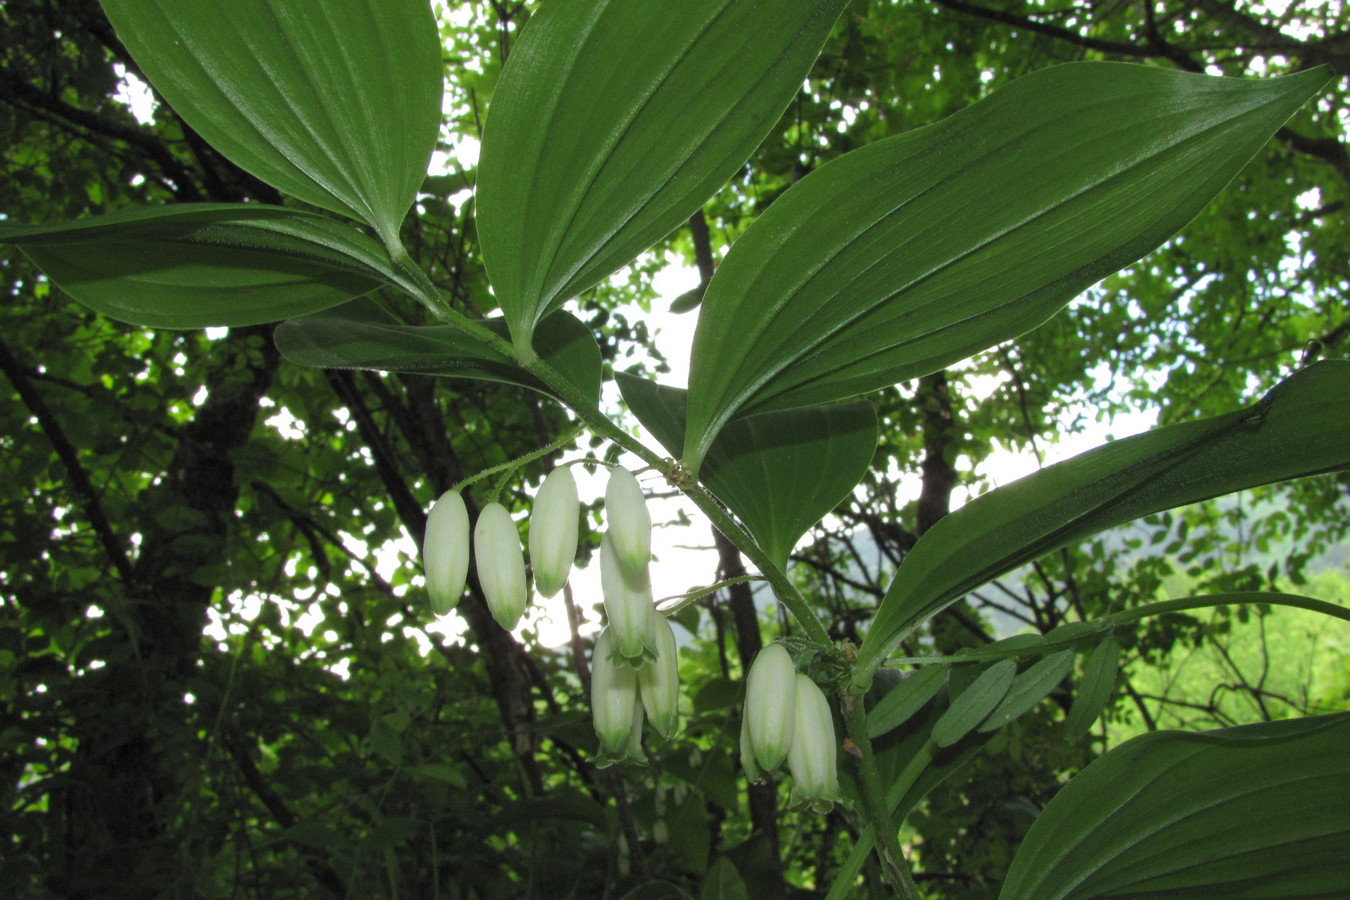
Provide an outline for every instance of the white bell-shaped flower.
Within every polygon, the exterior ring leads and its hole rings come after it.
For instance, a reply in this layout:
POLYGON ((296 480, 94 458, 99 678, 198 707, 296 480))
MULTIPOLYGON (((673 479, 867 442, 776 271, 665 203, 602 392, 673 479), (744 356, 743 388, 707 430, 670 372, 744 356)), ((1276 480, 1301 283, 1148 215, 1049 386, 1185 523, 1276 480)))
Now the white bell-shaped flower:
POLYGON ((436 615, 446 615, 457 605, 463 594, 467 578, 470 556, 470 522, 465 502, 459 492, 451 490, 444 493, 433 505, 427 517, 422 550, 427 589, 432 610, 436 615))
POLYGON ((648 719, 663 738, 669 739, 674 733, 678 724, 679 675, 677 650, 673 630, 668 620, 658 612, 655 617, 656 658, 645 663, 637 672, 640 698, 648 719))
POLYGON ((508 511, 499 503, 488 503, 481 511, 474 532, 474 554, 478 579, 490 611, 499 625, 508 630, 514 629, 524 611, 528 598, 528 586, 523 553, 517 528, 508 511))
POLYGON ((756 657, 746 678, 745 723, 751 749, 759 770, 766 773, 775 771, 787 757, 794 738, 796 672, 790 655, 782 644, 772 644, 763 648, 756 657))
POLYGON ((597 640, 591 667, 591 695, 593 723, 604 752, 613 755, 622 755, 629 746, 633 731, 634 715, 642 713, 638 699, 637 674, 631 667, 611 661, 615 647, 611 628, 606 628, 597 640))
POLYGON ((648 570, 644 567, 638 577, 629 576, 620 562, 611 531, 602 538, 600 554, 601 585, 604 604, 619 655, 635 666, 641 666, 644 660, 653 658, 658 650, 656 627, 656 619, 660 617, 655 608, 648 570))
POLYGON ((608 532, 623 570, 632 578, 643 577, 651 559, 651 544, 652 522, 642 490, 635 476, 627 469, 615 467, 611 472, 606 489, 605 510, 608 532))
POLYGON ((535 498, 530 520, 529 541, 530 561, 533 569, 535 586, 539 593, 546 598, 556 595, 567 582, 577 551, 580 507, 576 483, 569 466, 554 468, 544 480, 535 498))
POLYGON ((818 813, 827 813, 833 804, 842 799, 837 777, 837 756, 838 742, 828 701, 821 689, 806 675, 798 674, 796 680, 793 738, 788 758, 789 768, 793 778, 793 797, 796 802, 807 804, 818 813))

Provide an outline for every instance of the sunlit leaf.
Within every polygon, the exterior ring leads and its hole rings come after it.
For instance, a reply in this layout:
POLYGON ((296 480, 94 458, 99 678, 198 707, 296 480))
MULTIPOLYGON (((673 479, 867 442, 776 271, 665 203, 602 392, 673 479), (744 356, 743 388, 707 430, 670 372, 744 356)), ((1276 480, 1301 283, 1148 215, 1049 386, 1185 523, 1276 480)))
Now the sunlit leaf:
MULTIPOLYGON (((404 324, 371 300, 359 300, 331 310, 281 324, 274 333, 277 346, 289 361, 302 365, 330 368, 357 368, 488 380, 524 386, 545 393, 552 393, 545 385, 504 354, 455 327, 444 325, 413 326, 404 324)), ((568 312, 558 311, 540 324, 537 345, 540 355, 591 399, 598 402, 602 375, 600 353, 592 331, 568 312)), ((482 324, 505 338, 506 326, 502 319, 483 320, 482 324)))
MULTIPOLYGON (((726 429, 710 451, 701 476, 712 492, 733 510, 775 564, 785 566, 791 550, 802 535, 842 501, 863 477, 872 459, 877 441, 877 423, 874 408, 868 402, 801 409, 747 418, 726 429)), ((686 394, 681 390, 622 373, 617 378, 624 397, 638 418, 669 452, 677 453, 682 441, 686 394)))
POLYGON ((1344 714, 1279 721, 1202 733, 1155 732, 1132 739, 1094 761, 1055 795, 1032 827, 1013 861, 1000 900, 1086 900, 1104 897, 1332 898, 1344 896, 1350 873, 1350 714, 1344 714))
POLYGON ((15 244, 61 288, 82 303, 114 319, 151 327, 186 328, 258 324, 304 315, 343 303, 387 284, 402 284, 383 247, 353 228, 317 215, 266 205, 186 204, 137 209, 50 226, 26 226, 0 221, 0 243, 15 244))
POLYGON ((142 72, 179 115, 217 150, 257 177, 308 203, 353 217, 374 227, 391 247, 425 174, 438 133, 442 88, 442 54, 437 27, 426 0, 234 0, 225 8, 213 0, 103 0, 103 8, 142 72))
POLYGON ((1350 467, 1350 360, 1325 360, 1298 371, 1250 407, 1230 414, 1171 426, 1110 443, 991 491, 945 517, 921 537, 898 570, 858 655, 863 670, 890 652, 909 630, 970 590, 1041 555, 1111 527, 1165 509, 1264 484, 1350 467))
POLYGON ((618 268, 681 224, 733 175, 770 130, 803 81, 846 0, 687 0, 675 9, 662 0, 552 0, 531 18, 502 72, 486 122, 477 184, 477 226, 486 266, 517 345, 528 346, 534 326, 548 312, 618 268))
POLYGON ((1092 283, 1136 260, 1180 229, 1213 197, 1286 119, 1328 80, 1325 69, 1262 81, 1213 78, 1136 65, 1086 62, 1036 71, 938 124, 864 147, 827 164, 792 187, 738 239, 707 288, 692 351, 688 432, 682 460, 695 469, 720 427, 735 416, 842 399, 919 376, 1034 328, 1092 283))

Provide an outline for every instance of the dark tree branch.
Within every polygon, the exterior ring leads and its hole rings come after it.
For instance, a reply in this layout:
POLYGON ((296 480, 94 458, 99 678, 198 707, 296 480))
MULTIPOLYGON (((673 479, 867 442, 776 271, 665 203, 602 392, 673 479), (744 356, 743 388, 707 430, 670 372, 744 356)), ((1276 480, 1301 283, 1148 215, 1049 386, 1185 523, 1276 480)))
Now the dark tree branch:
POLYGON ((66 435, 58 419, 26 375, 24 366, 17 360, 4 342, 0 339, 0 367, 51 443, 69 478, 73 489, 104 551, 124 584, 131 585, 134 581, 134 569, 126 553, 124 544, 116 535, 103 510, 100 498, 79 458, 78 452, 66 435))
POLYGON ((922 465, 922 488, 918 503, 916 532, 921 536, 949 511, 951 494, 957 482, 957 474, 946 454, 955 439, 953 411, 946 375, 940 371, 920 379, 915 401, 920 410, 924 440, 924 459, 922 465))
POLYGON ((1203 67, 1184 50, 1157 39, 1143 45, 1093 38, 1067 28, 1046 23, 1021 15, 968 3, 963 0, 934 0, 937 4, 953 11, 977 18, 995 22, 1062 41, 1086 49, 1113 56, 1132 58, 1167 58, 1186 71, 1203 71, 1203 67))
POLYGON ((160 138, 142 130, 111 121, 104 117, 73 106, 35 87, 13 72, 0 70, 0 100, 88 139, 92 136, 121 142, 133 148, 156 165, 172 185, 177 199, 186 202, 200 201, 202 197, 192 172, 176 158, 160 138))
POLYGON ((1245 46, 1265 51, 1272 51, 1296 57, 1303 63, 1310 65, 1327 65, 1340 76, 1350 75, 1350 55, 1335 49, 1335 39, 1305 41, 1294 38, 1267 24, 1239 10, 1231 3, 1220 0, 1191 0, 1195 8, 1246 36, 1245 46))

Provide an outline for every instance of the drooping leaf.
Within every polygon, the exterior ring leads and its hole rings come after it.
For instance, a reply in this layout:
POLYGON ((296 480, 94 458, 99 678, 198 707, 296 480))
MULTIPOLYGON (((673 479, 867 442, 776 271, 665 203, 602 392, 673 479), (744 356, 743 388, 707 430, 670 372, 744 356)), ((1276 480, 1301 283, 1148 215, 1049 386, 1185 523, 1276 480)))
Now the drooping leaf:
POLYGON ((1201 733, 1157 732, 1136 737, 1096 759, 1054 796, 1033 825, 1013 861, 999 900, 1067 900, 1110 897, 1330 898, 1344 896, 1350 876, 1350 714, 1286 720, 1201 733))
POLYGON ((1080 684, 1064 726, 1066 736, 1071 740, 1077 739, 1087 732, 1100 715, 1110 697, 1116 682, 1120 647, 1114 636, 1109 635, 1101 641, 1088 658, 1080 684))
POLYGON ((941 665, 930 665, 922 667, 888 692, 868 714, 868 727, 869 737, 876 738, 888 733, 910 719, 915 714, 947 683, 948 667, 941 665))
POLYGON ((1138 259, 1180 229, 1220 190, 1283 122, 1328 80, 1324 69, 1263 81, 1229 80, 1127 64, 1083 63, 1049 68, 1023 78, 942 122, 867 146, 823 166, 792 187, 738 239, 708 287, 692 350, 688 433, 682 460, 695 470, 719 428, 736 416, 839 400, 925 374, 1038 326, 1090 284, 1138 259))
POLYGON ((978 676, 965 690, 954 699, 951 705, 934 726, 932 732, 932 739, 938 747, 944 748, 953 745, 983 721, 1008 693, 1016 674, 1016 663, 1008 658, 992 665, 978 676))
MULTIPOLYGON (((783 568, 791 551, 803 534, 840 503, 861 480, 872 460, 877 442, 877 420, 871 403, 863 402, 795 410, 742 419, 724 431, 709 453, 701 476, 707 485, 739 517, 771 559, 783 568)), ((676 454, 682 444, 686 394, 681 390, 622 373, 617 377, 623 396, 638 418, 667 450, 676 454)))
MULTIPOLYGON (((275 340, 280 351, 289 361, 302 365, 330 368, 358 368, 488 380, 523 386, 551 395, 550 389, 510 358, 456 327, 445 325, 421 326, 406 325, 372 301, 363 299, 317 314, 283 323, 276 329, 275 340)), ((537 347, 540 356, 589 397, 598 402, 602 377, 601 355, 592 331, 568 312, 558 311, 539 324, 537 347)), ((503 319, 488 319, 481 324, 505 338, 507 329, 503 319)))
POLYGON ((162 207, 141 208, 49 226, 29 226, 0 221, 0 243, 15 244, 61 288, 82 303, 114 319, 150 327, 185 328, 258 324, 304 315, 343 303, 387 284, 405 284, 381 246, 357 230, 321 216, 273 206, 246 204, 186 204, 162 207))
POLYGON ((528 346, 535 323, 566 300, 600 280, 676 228, 733 175, 770 130, 803 81, 846 0, 693 0, 680 4, 676 15, 664 0, 552 0, 531 18, 501 75, 487 119, 478 174, 477 225, 486 265, 517 346, 528 346))
POLYGON ((1066 649, 1045 656, 1015 678, 1008 692, 1000 703, 978 727, 980 731, 992 731, 1002 727, 1029 711, 1055 688, 1071 670, 1076 653, 1071 649, 1066 649))
POLYGON ((973 588, 1043 554, 1116 525, 1169 508, 1268 483, 1350 467, 1350 360, 1323 360, 1296 372, 1247 409, 1216 417, 1179 424, 1110 443, 989 492, 942 519, 919 540, 900 567, 859 652, 859 665, 865 669, 889 653, 910 629, 973 588))
POLYGON ((399 227, 423 181, 438 133, 442 90, 442 52, 437 28, 427 0, 232 0, 227 9, 212 0, 103 0, 103 6, 119 37, 152 84, 186 122, 220 152, 257 177, 308 203, 356 218, 374 227, 389 246, 395 246, 399 227))
POLYGON ((735 866, 727 857, 721 856, 709 867, 698 900, 748 900, 749 896, 746 886, 735 866))

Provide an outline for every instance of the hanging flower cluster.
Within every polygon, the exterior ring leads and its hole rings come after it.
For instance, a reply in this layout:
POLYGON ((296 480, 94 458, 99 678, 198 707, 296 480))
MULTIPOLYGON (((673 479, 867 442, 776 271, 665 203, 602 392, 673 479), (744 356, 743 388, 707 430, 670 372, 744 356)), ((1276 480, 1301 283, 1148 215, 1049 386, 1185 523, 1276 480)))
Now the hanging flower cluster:
MULTIPOLYGON (((678 724, 678 662, 673 629, 655 607, 650 577, 652 523, 643 492, 633 473, 618 467, 611 472, 605 496, 607 527, 600 549, 601 586, 608 625, 597 640, 592 669, 592 699, 594 723, 604 753, 610 761, 631 760, 645 762, 640 739, 647 720, 664 739, 672 736, 678 724)), ((557 467, 546 477, 536 497, 530 518, 529 551, 537 591, 546 598, 555 595, 567 582, 577 550, 580 505, 575 481, 568 467, 557 467)), ((515 523, 503 505, 492 501, 484 506, 471 533, 478 580, 492 615, 503 628, 514 629, 530 598, 525 561, 515 523)), ((470 556, 470 524, 465 501, 457 491, 448 491, 437 500, 427 518, 423 555, 431 607, 440 616, 456 607, 465 589, 470 556)))
MULTIPOLYGON (((497 623, 509 631, 517 625, 530 598, 524 555, 516 526, 505 506, 492 501, 482 508, 472 532, 476 573, 487 604, 497 623)), ((530 556, 534 566, 535 586, 544 597, 554 596, 566 584, 577 551, 579 503, 575 480, 568 467, 558 467, 547 476, 541 486, 531 515, 530 556)), ((428 515, 423 545, 423 557, 431 608, 438 615, 446 615, 459 603, 466 585, 470 555, 470 527, 466 505, 459 492, 451 490, 439 497, 428 515)))
POLYGON ((612 471, 606 490, 605 505, 607 530, 601 542, 600 561, 602 595, 609 624, 596 643, 592 672, 592 700, 596 730, 605 753, 613 760, 646 761, 641 746, 644 716, 663 738, 669 738, 677 728, 678 666, 674 635, 670 624, 655 608, 649 572, 652 524, 642 491, 633 473, 618 467, 612 471))
POLYGON ((742 764, 750 781, 761 781, 765 773, 773 772, 786 760, 793 779, 793 802, 824 813, 842 799, 837 778, 837 739, 828 701, 824 693, 808 676, 796 672, 790 655, 781 644, 771 644, 758 654, 747 676, 747 690, 740 739, 742 764))

